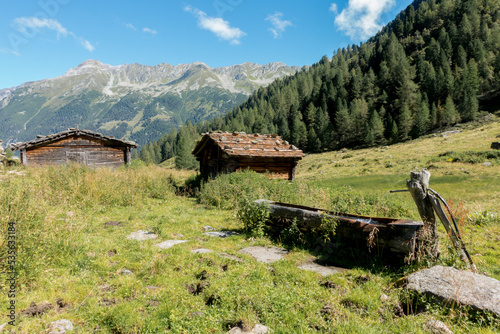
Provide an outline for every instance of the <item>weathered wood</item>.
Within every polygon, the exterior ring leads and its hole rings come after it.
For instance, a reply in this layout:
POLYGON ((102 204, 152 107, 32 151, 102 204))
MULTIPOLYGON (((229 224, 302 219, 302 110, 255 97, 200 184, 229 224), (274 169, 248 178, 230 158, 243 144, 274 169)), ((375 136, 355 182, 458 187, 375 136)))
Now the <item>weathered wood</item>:
POLYGON ((86 138, 72 137, 59 140, 46 146, 32 147, 27 149, 26 154, 26 163, 43 166, 48 165, 56 165, 65 164, 69 162, 80 163, 84 164, 92 168, 95 167, 106 166, 115 168, 127 162, 127 148, 130 155, 130 148, 124 147, 113 147, 105 146, 106 142, 102 140, 91 138, 86 138))
POLYGON ((291 222, 295 222, 298 228, 304 232, 311 232, 322 226, 325 221, 325 217, 334 219, 336 223, 335 234, 349 247, 354 247, 367 252, 373 252, 388 258, 388 261, 396 260, 402 261, 408 258, 413 258, 418 243, 417 236, 423 226, 423 222, 377 217, 371 217, 341 213, 335 213, 315 208, 263 200, 255 201, 269 208, 270 215, 267 224, 269 231, 276 234, 290 226, 291 222))
POLYGON ((430 202, 433 207, 435 212, 443 224, 448 235, 452 241, 454 247, 460 256, 462 261, 467 262, 467 258, 462 248, 459 240, 453 228, 451 228, 450 222, 447 217, 440 204, 434 195, 428 194, 430 202))
POLYGON ((425 251, 430 257, 437 258, 439 254, 438 245, 437 225, 433 207, 428 196, 427 190, 429 186, 430 172, 426 169, 422 169, 422 172, 411 172, 410 180, 407 180, 407 186, 416 204, 424 225, 421 238, 423 241, 422 246, 426 248, 421 250, 425 251))

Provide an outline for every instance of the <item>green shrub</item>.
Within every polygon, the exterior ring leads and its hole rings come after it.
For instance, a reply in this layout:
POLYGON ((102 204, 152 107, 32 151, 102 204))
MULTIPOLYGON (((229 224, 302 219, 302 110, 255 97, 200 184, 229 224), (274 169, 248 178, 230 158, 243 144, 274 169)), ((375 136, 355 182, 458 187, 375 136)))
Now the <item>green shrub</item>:
POLYGON ((247 199, 245 199, 238 209, 237 216, 244 226, 244 231, 248 234, 258 237, 262 237, 264 234, 264 227, 267 220, 270 214, 269 209, 265 204, 256 203, 247 199))

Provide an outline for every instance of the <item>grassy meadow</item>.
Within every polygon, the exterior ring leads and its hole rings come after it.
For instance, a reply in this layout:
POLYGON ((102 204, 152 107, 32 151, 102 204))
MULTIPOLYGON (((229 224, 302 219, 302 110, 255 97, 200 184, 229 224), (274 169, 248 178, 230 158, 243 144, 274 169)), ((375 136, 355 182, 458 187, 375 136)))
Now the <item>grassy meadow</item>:
MULTIPOLYGON (((77 333, 224 333, 236 324, 248 328, 258 323, 268 326, 276 333, 427 333, 423 326, 427 320, 436 319, 445 322, 454 333, 498 333, 500 320, 455 307, 442 307, 423 302, 424 311, 395 283, 402 277, 430 263, 394 269, 380 265, 352 265, 347 271, 323 277, 316 273, 298 269, 297 265, 312 260, 317 254, 299 243, 292 245, 263 236, 252 236, 244 233, 242 224, 237 217, 237 210, 253 199, 266 198, 357 213, 419 219, 408 193, 388 194, 389 189, 405 189, 405 181, 412 169, 428 168, 431 172, 431 187, 447 199, 457 215, 468 248, 480 271, 500 280, 500 158, 484 157, 473 152, 491 151, 488 147, 500 132, 499 121, 455 133, 433 136, 386 147, 308 155, 299 165, 296 183, 269 179, 251 172, 226 175, 202 185, 200 189, 188 189, 185 184, 195 184, 195 173, 135 163, 128 168, 91 170, 77 165, 42 168, 21 168, 0 170, 0 262, 3 267, 0 276, 0 325, 7 322, 8 286, 6 270, 8 224, 15 221, 17 244, 16 267, 16 327, 6 327, 16 333, 45 333, 49 323, 59 319, 71 320, 77 333), (271 245, 288 248, 290 252, 283 260, 268 264, 256 262, 251 256, 237 253, 242 247, 271 245), (236 231, 239 235, 226 238, 213 237, 203 234, 206 224, 216 229, 236 231), (158 239, 141 241, 126 239, 129 234, 140 229, 158 234, 158 239), (154 246, 163 240, 189 240, 166 250, 154 246), (21 315, 34 303, 39 309, 48 304, 41 314, 21 315), (210 248, 214 253, 192 254, 191 249, 210 248), (237 256, 241 260, 219 256, 219 252, 237 256), (122 226, 104 226, 109 221, 120 222, 122 226)), ((449 250, 450 244, 440 227, 442 254, 438 263, 466 269, 449 250)))

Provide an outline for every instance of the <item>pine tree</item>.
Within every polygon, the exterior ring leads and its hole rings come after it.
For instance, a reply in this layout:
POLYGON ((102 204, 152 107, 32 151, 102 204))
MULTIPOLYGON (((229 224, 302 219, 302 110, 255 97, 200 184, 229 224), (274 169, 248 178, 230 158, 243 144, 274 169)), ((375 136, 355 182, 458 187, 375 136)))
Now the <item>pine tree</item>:
POLYGON ((459 115, 456 109, 455 105, 451 96, 447 96, 445 106, 443 112, 443 124, 448 125, 452 125, 458 122, 459 120, 459 115))
POLYGON ((408 106, 409 105, 405 103, 402 107, 399 114, 398 121, 399 137, 402 141, 408 139, 409 134, 411 130, 413 124, 412 115, 410 110, 408 106))
POLYGON ((462 104, 460 109, 462 118, 465 121, 471 121, 476 119, 478 110, 478 100, 476 95, 474 94, 473 89, 466 89, 464 93, 462 104))
POLYGON ((176 152, 176 161, 175 159, 176 168, 183 169, 196 169, 198 166, 195 156, 192 154, 195 144, 194 134, 192 130, 192 126, 188 121, 188 125, 184 126, 179 129, 178 138, 178 142, 176 152))
POLYGON ((428 105, 426 101, 425 100, 420 103, 420 107, 417 111, 415 118, 414 131, 413 130, 414 137, 418 137, 425 134, 427 131, 429 127, 430 117, 430 113, 428 105))

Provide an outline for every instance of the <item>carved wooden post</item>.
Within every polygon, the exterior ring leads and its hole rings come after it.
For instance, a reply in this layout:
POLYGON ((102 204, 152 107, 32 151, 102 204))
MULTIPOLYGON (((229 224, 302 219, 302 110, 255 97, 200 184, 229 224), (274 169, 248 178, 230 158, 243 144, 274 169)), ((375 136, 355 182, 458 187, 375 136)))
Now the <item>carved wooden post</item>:
POLYGON ((438 240, 436 219, 432 205, 428 196, 427 189, 429 185, 430 173, 427 169, 422 169, 422 172, 411 172, 410 180, 407 180, 407 186, 416 204, 424 225, 423 228, 422 238, 420 241, 420 248, 425 247, 419 251, 424 251, 424 254, 428 254, 433 258, 437 258, 439 254, 438 247, 438 240))

